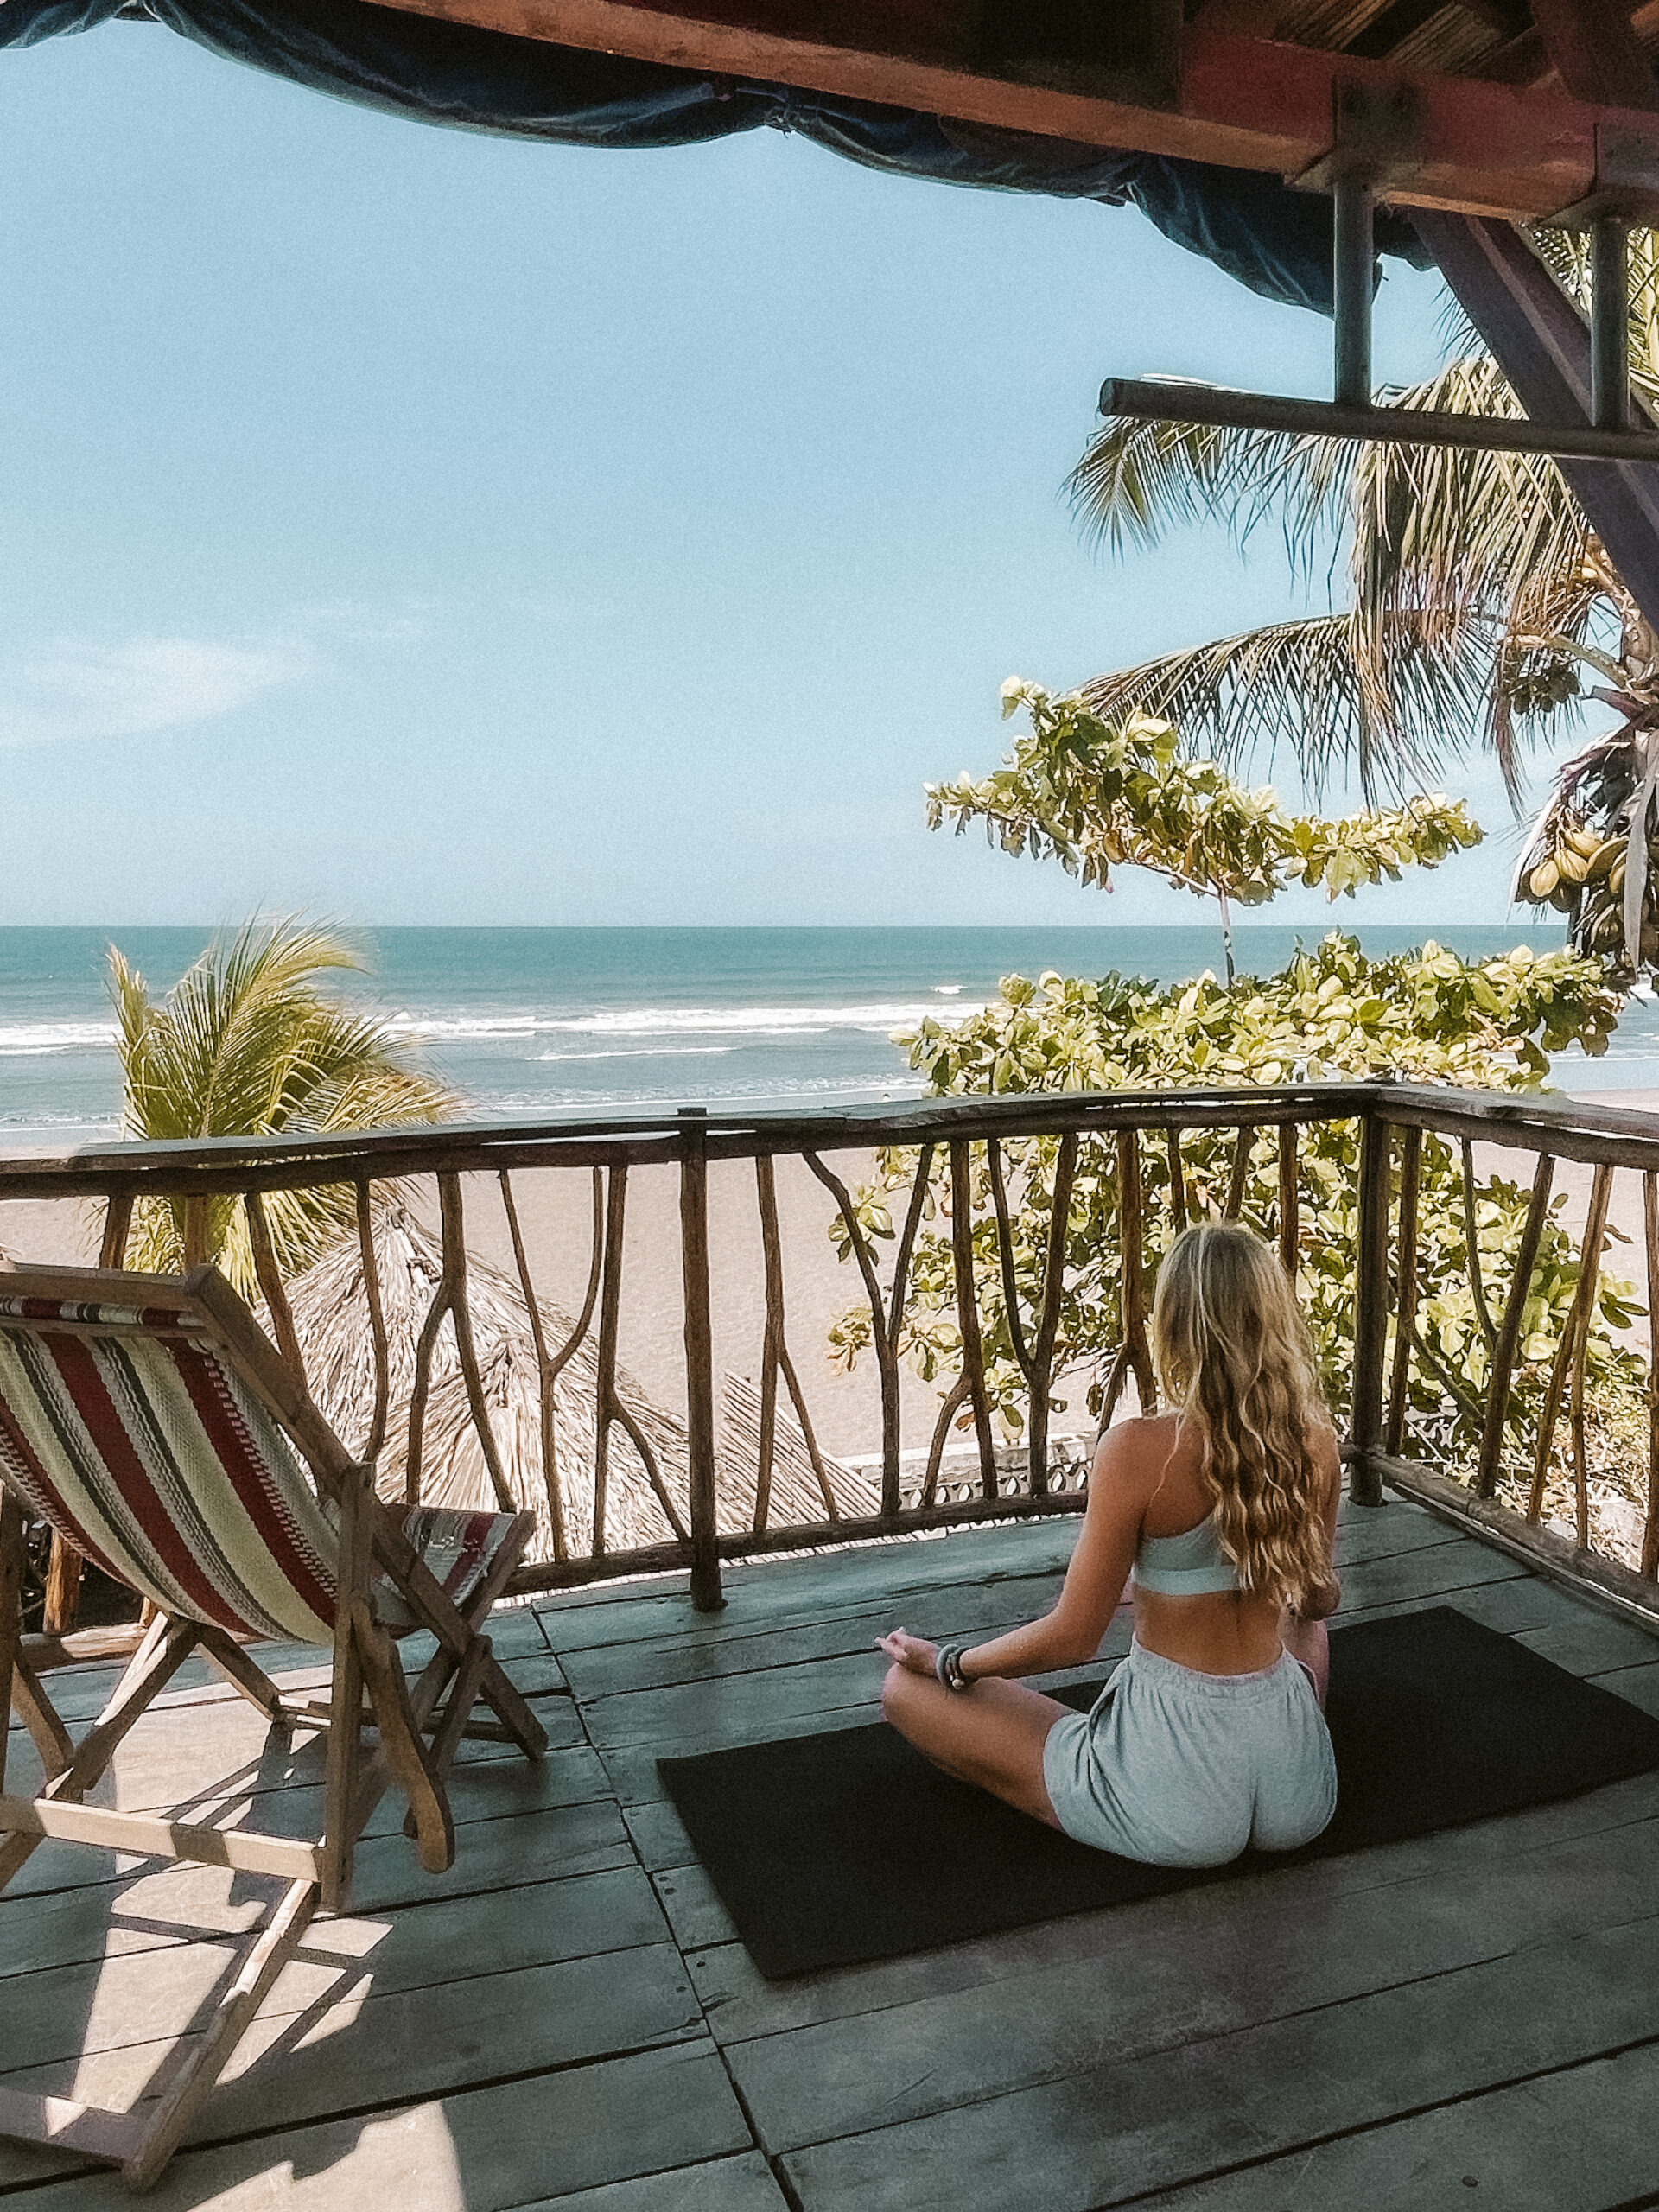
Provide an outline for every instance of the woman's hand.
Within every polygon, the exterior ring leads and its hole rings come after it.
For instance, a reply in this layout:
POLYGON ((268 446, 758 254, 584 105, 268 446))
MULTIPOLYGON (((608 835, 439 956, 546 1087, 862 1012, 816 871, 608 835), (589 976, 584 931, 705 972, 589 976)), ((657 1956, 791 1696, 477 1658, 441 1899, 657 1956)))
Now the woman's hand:
POLYGON ((897 1664, 917 1675, 932 1677, 936 1675, 937 1644, 912 1635, 901 1627, 876 1640, 877 1646, 897 1664))

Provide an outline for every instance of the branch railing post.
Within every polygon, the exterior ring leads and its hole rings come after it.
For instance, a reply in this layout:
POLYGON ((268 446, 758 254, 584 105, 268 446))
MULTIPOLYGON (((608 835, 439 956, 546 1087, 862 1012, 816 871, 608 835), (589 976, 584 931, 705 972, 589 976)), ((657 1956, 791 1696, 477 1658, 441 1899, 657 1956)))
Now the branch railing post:
POLYGON ((708 1214, 708 1166, 705 1109, 682 1109, 680 1211, 687 1400, 687 1433, 691 1599, 699 1611, 715 1611, 724 1606, 716 1522, 717 1505, 712 1327, 708 1214))
POLYGON ((1349 1443, 1351 1497, 1356 1503, 1376 1506, 1382 1503, 1379 1462, 1383 1439, 1384 1368, 1389 1302, 1389 1246, 1391 1131, 1379 1112, 1372 1108, 1361 1121, 1352 1394, 1349 1443))

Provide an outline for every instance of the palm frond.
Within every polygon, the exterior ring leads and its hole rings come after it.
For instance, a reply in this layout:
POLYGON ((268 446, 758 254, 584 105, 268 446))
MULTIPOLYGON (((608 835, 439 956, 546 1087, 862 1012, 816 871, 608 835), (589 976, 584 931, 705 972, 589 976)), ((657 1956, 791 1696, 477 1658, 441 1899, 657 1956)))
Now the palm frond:
POLYGON ((1093 679, 1080 688, 1083 698, 1103 719, 1114 721, 1137 709, 1175 724, 1189 749, 1237 766, 1288 748, 1310 790, 1320 792, 1347 762, 1357 763, 1367 795, 1378 789, 1406 795, 1420 779, 1444 765, 1483 723, 1491 641, 1483 664, 1460 639, 1458 652, 1444 652, 1437 624, 1396 617, 1366 649, 1383 656, 1384 678, 1380 690, 1395 719, 1378 724, 1373 687, 1361 664, 1351 614, 1308 616, 1176 652, 1093 679))
POLYGON ((1303 567, 1344 511, 1353 448, 1342 441, 1119 416, 1094 437, 1067 482, 1072 505, 1089 533, 1118 556, 1131 543, 1151 547, 1173 527, 1213 520, 1225 524, 1241 546, 1268 513, 1281 509, 1286 543, 1294 563, 1303 567))
MULTIPOLYGON (((159 1003, 152 999, 143 977, 111 947, 109 970, 125 1090, 124 1123, 130 1135, 155 1139, 335 1132, 445 1118, 456 1108, 454 1094, 420 1067, 387 1025, 331 997, 318 979, 334 972, 362 970, 363 957, 351 942, 320 925, 280 918, 248 925, 232 940, 211 945, 159 1003)), ((278 1263, 286 1274, 309 1265, 349 1223, 353 1204, 349 1188, 273 1193, 265 1209, 278 1263)), ((135 1265, 176 1273, 185 1255, 183 1202, 147 1198, 135 1211, 130 1249, 135 1265)), ((207 1205, 207 1248, 240 1290, 252 1292, 254 1279, 245 1214, 235 1200, 213 1198, 207 1205)))

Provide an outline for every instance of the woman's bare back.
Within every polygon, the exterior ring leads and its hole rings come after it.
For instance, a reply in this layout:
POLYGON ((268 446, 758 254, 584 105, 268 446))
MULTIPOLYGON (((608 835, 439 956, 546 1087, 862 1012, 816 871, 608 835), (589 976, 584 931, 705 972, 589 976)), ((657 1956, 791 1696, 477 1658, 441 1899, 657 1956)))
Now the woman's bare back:
MULTIPOLYGON (((1203 1674, 1230 1675, 1255 1672, 1274 1664, 1287 1639, 1286 1611, 1275 1602, 1237 1591, 1175 1597, 1133 1586, 1136 1637, 1146 1649, 1203 1674)), ((1201 1476, 1201 1440, 1197 1430, 1169 1414, 1125 1422, 1119 1429, 1127 1476, 1144 1491, 1141 1536, 1159 1539, 1182 1535, 1200 1524, 1211 1511, 1211 1497, 1201 1476)), ((1330 1440, 1331 1497, 1334 1508, 1338 1471, 1334 1436, 1330 1440)))

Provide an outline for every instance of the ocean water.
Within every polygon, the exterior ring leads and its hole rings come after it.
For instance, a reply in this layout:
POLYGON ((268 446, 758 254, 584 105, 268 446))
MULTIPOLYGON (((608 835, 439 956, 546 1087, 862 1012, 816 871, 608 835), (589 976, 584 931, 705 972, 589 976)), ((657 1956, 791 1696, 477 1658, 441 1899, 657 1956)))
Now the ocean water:
MULTIPOLYGON (((1172 982, 1221 966, 1220 935, 1213 928, 740 929, 400 928, 361 934, 371 973, 349 987, 383 1014, 466 1098, 471 1116, 518 1118, 713 1102, 823 1109, 918 1095, 921 1086, 890 1035, 927 1015, 947 1020, 982 1007, 1005 974, 1131 972, 1172 982)), ((208 930, 0 929, 0 1150, 52 1151, 117 1134, 119 1087, 104 956, 113 940, 160 992, 204 949, 208 930)), ((1632 1007, 1609 1055, 1597 1064, 1562 1056, 1556 1079, 1571 1090, 1659 1088, 1659 1008, 1649 1001, 1632 1007)), ((1542 951, 1561 941, 1548 929, 1363 930, 1363 941, 1374 954, 1404 949, 1433 933, 1466 956, 1502 951, 1523 940, 1542 951)), ((1268 973, 1319 931, 1256 925, 1235 931, 1241 970, 1268 973)))

